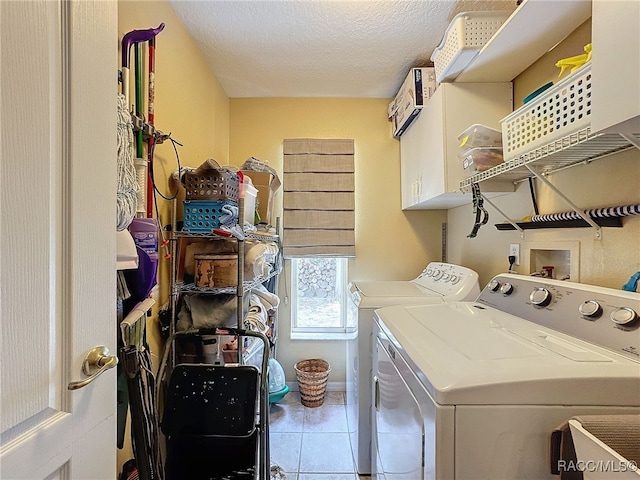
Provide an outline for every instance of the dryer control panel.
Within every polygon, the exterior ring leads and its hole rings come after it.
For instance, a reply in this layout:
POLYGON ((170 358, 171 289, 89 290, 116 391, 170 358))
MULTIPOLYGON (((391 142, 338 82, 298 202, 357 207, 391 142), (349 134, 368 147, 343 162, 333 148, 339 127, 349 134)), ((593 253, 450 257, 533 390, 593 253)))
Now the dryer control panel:
POLYGON ((463 266, 441 262, 431 262, 426 266, 418 277, 411 281, 416 284, 438 293, 443 296, 446 301, 472 301, 476 299, 480 292, 478 281, 478 274, 474 271, 463 266))
POLYGON ((493 278, 482 291, 477 301, 503 311, 555 330, 615 351, 629 358, 640 361, 640 294, 626 291, 570 282, 509 274, 502 274, 493 278))

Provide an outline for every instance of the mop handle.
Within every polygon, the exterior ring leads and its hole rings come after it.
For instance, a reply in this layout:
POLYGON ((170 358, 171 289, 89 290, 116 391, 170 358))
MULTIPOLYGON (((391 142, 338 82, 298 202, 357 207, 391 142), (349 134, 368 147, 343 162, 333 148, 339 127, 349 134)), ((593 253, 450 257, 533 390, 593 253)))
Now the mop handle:
MULTIPOLYGON (((148 86, 148 122, 150 126, 154 127, 155 117, 154 111, 155 95, 155 54, 156 38, 154 37, 148 41, 148 67, 149 71, 148 86)), ((148 139, 147 143, 148 161, 149 168, 148 168, 147 191, 146 199, 147 203, 146 209, 148 218, 153 218, 154 188, 152 171, 154 136, 152 134, 148 139)))
POLYGON ((127 100, 127 108, 129 108, 128 102, 129 96, 129 81, 130 59, 130 47, 134 44, 148 41, 153 38, 164 29, 165 24, 163 22, 156 28, 141 30, 133 30, 124 35, 122 39, 122 92, 127 100))

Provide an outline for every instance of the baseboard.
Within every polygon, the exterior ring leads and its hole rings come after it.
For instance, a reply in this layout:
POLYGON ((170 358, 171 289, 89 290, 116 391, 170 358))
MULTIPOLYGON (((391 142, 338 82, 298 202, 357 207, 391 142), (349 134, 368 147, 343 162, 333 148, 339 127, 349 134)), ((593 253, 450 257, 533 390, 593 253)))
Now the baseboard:
MULTIPOLYGON (((328 382, 327 384, 326 391, 331 391, 346 392, 346 382, 328 382)), ((286 382, 291 391, 295 391, 295 392, 299 391, 297 380, 296 382, 286 382)))

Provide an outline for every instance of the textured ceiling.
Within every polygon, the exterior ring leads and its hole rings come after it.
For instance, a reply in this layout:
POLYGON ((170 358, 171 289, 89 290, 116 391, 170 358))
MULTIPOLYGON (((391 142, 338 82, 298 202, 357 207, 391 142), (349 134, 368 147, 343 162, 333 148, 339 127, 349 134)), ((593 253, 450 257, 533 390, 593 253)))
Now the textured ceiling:
POLYGON ((390 98, 394 96, 410 67, 427 65, 434 49, 440 42, 453 16, 463 11, 508 10, 516 9, 516 1, 482 0, 265 0, 258 1, 242 0, 171 0, 172 7, 202 52, 209 65, 230 98, 247 97, 350 97, 390 98))

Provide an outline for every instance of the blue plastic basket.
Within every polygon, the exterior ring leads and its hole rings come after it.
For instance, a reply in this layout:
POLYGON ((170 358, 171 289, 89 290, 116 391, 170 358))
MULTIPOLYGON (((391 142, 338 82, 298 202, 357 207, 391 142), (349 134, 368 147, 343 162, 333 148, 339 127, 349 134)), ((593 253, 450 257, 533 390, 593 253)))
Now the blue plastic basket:
POLYGON ((183 219, 183 231, 194 232, 208 232, 221 226, 220 218, 223 214, 223 207, 227 205, 231 205, 235 206, 235 203, 226 201, 205 201, 185 200, 183 203, 184 212, 183 219))

